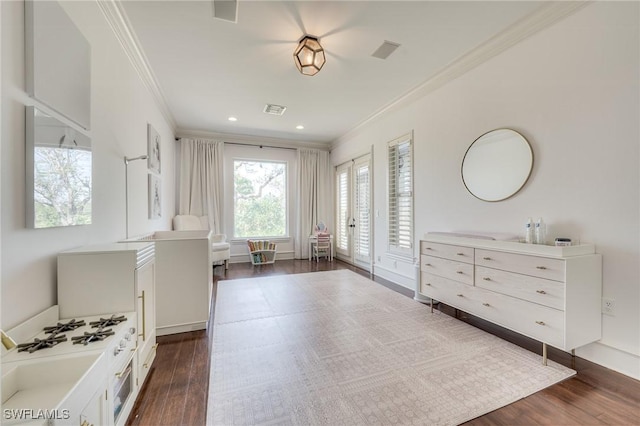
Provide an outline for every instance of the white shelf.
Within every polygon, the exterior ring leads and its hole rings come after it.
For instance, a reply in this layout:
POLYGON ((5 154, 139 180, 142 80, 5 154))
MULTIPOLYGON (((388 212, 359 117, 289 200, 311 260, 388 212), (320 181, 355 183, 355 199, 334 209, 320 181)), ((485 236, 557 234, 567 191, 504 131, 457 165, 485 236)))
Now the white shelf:
POLYGON ((257 250, 255 251, 250 251, 250 255, 252 264, 255 265, 269 264, 273 264, 275 261, 276 250, 257 250))
POLYGON ((247 242, 249 249, 249 254, 252 265, 257 265, 272 264, 275 262, 277 247, 277 245, 267 240, 248 240, 247 242))

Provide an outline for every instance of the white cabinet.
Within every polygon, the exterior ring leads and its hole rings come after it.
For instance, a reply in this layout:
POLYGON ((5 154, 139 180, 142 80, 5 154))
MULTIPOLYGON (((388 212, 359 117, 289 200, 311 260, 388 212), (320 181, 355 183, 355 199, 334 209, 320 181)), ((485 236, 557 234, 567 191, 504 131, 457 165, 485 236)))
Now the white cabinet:
POLYGON ((99 425, 107 425, 109 418, 107 408, 107 399, 108 395, 106 386, 106 382, 105 385, 99 388, 91 398, 80 414, 79 424, 80 426, 99 425))
POLYGON ((81 247, 77 249, 63 252, 58 255, 58 301, 61 318, 68 318, 136 311, 137 359, 135 364, 138 371, 138 387, 142 386, 155 355, 156 342, 155 279, 155 246, 153 242, 132 242, 107 244, 81 247))
POLYGON ((601 339, 601 312, 602 260, 592 245, 557 247, 427 234, 421 245, 420 290, 421 294, 565 351, 569 351, 601 339))
POLYGON ((155 297, 156 293, 155 288, 155 265, 152 263, 147 263, 136 270, 136 291, 137 305, 136 309, 138 329, 138 349, 137 353, 138 361, 138 374, 137 378, 138 386, 141 387, 145 380, 152 364, 154 360, 157 346, 156 341, 156 310, 155 297))
MULTIPOLYGON (((158 336, 197 330, 206 329, 209 320, 212 295, 213 273, 212 266, 211 231, 204 230, 194 231, 157 231, 153 234, 142 237, 136 241, 153 241, 155 245, 156 271, 156 321, 155 328, 158 336)), ((130 244, 128 241, 121 244, 130 244)))

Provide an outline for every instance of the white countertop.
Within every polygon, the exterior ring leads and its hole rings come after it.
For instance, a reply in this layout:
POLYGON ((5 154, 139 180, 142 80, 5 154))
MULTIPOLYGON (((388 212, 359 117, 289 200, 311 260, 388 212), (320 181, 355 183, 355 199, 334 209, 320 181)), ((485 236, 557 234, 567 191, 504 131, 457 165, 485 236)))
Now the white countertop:
POLYGON ((513 241, 502 241, 449 235, 442 233, 426 233, 424 236, 424 241, 446 244, 467 246, 475 248, 518 253, 548 257, 562 258, 566 257, 595 254, 595 246, 592 244, 584 244, 568 246, 557 246, 530 244, 513 241))

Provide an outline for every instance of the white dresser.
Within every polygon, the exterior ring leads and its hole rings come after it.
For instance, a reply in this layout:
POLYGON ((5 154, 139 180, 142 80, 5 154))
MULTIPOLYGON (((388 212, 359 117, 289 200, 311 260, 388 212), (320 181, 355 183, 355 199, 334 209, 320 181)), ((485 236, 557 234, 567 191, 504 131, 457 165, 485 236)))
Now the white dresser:
POLYGON ((542 342, 546 362, 546 344, 568 351, 601 339, 601 314, 602 260, 593 245, 583 245, 559 247, 449 236, 438 234, 426 234, 421 244, 420 291, 423 295, 542 342))

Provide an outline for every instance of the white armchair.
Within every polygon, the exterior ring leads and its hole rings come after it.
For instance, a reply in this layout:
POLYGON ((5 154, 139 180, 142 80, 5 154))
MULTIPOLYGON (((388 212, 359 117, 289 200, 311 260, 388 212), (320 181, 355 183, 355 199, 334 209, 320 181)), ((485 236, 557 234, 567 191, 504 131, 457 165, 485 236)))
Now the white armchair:
MULTIPOLYGON (((230 256, 230 245, 226 240, 226 234, 213 234, 211 239, 212 261, 214 265, 222 263, 223 261, 226 270, 228 267, 230 256)), ((173 219, 173 229, 178 231, 199 230, 208 230, 209 228, 207 216, 182 215, 176 215, 173 219)))

